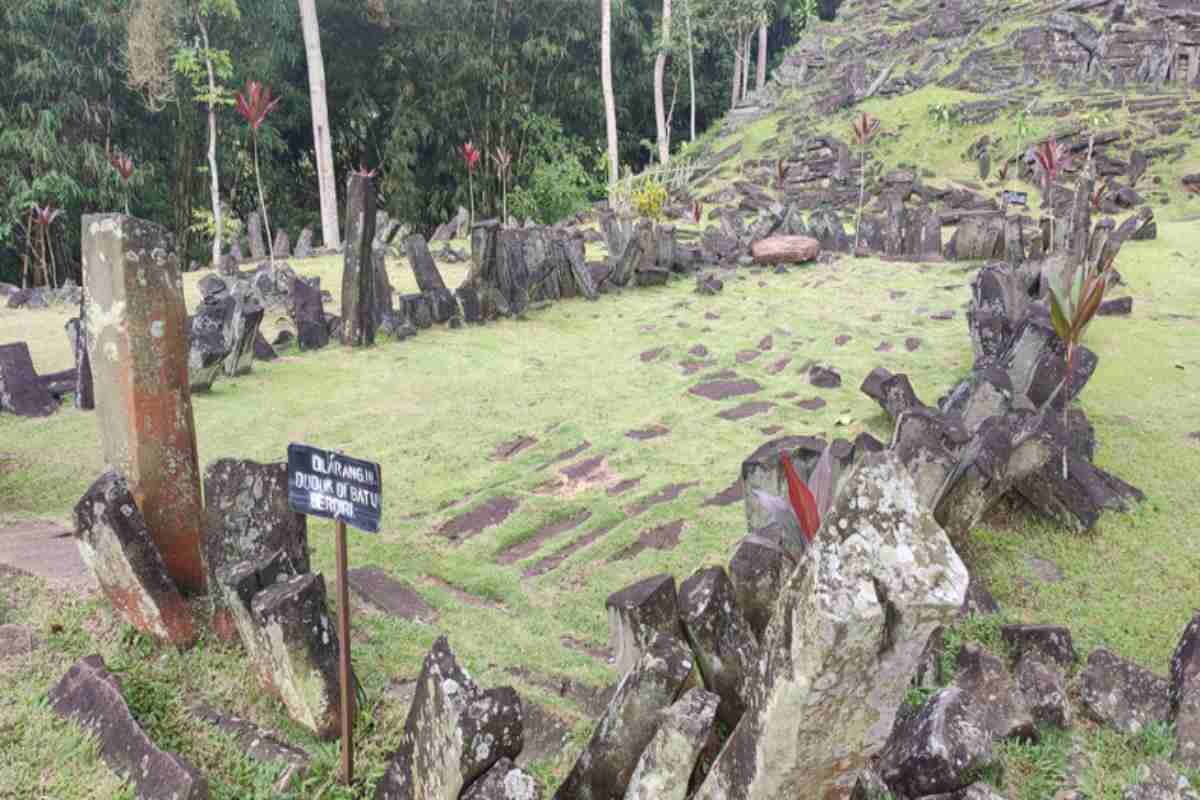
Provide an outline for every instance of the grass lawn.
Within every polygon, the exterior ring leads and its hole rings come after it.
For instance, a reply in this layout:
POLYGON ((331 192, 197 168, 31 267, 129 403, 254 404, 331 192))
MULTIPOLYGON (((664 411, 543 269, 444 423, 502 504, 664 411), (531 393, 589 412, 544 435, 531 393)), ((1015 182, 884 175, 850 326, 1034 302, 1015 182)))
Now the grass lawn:
MULTIPOLYGON (((351 792, 335 785, 337 744, 321 744, 287 720, 278 702, 262 695, 239 653, 208 639, 183 655, 135 636, 96 595, 29 577, 4 577, 0 587, 0 622, 32 626, 43 645, 32 654, 0 663, 0 798, 126 797, 89 742, 47 710, 45 693, 76 658, 99 651, 119 674, 137 716, 161 746, 178 751, 208 776, 214 798, 270 797, 274 767, 252 763, 235 743, 188 715, 185 707, 199 700, 275 729, 316 757, 303 797, 369 797, 399 737, 407 709, 386 689, 394 680, 415 678, 432 639, 442 633, 480 684, 510 684, 569 729, 568 746, 551 749, 531 767, 551 787, 564 777, 591 729, 583 690, 558 691, 564 678, 581 687, 604 687, 618 677, 597 652, 607 645, 604 597, 636 579, 666 570, 681 579, 703 565, 725 563, 745 529, 742 506, 705 503, 736 481, 741 460, 772 435, 799 434, 852 437, 862 429, 888 439, 891 425, 857 387, 872 366, 907 372, 920 395, 931 403, 969 368, 971 352, 963 311, 972 269, 958 264, 917 265, 848 258, 779 275, 740 270, 714 298, 695 296, 691 281, 555 306, 481 328, 423 330, 415 339, 358 352, 333 346, 316 353, 290 353, 193 400, 202 465, 224 456, 282 461, 289 441, 302 441, 382 463, 385 484, 383 533, 350 535, 351 566, 378 565, 415 587, 438 612, 435 624, 409 623, 356 606, 353 656, 369 700, 358 727, 360 784, 351 792), (706 374, 728 369, 762 386, 755 394, 717 402, 687 393, 706 374), (514 508, 502 522, 455 543, 438 531, 453 519, 489 502, 514 508), (803 374, 809 363, 833 365, 843 376, 839 389, 817 390, 803 374), (717 416, 748 401, 770 403, 764 413, 734 421, 717 416), (509 459, 492 457, 496 447, 521 435, 537 441, 509 459), (670 432, 644 441, 626 435, 655 425, 670 432), (580 519, 578 526, 541 539, 547 525, 580 519), (798 403, 820 397, 826 405, 812 412, 798 403), (711 362, 690 376, 679 363, 711 362), (930 319, 945 309, 956 312, 951 322, 930 319)), ((1200 425, 1200 234, 1193 223, 1162 224, 1159 241, 1127 245, 1117 266, 1135 300, 1133 317, 1097 321, 1087 339, 1102 361, 1082 400, 1097 429, 1100 464, 1146 491, 1149 500, 1132 515, 1110 515, 1088 536, 1069 536, 1031 519, 1005 517, 974 531, 964 556, 990 580, 1007 620, 1070 624, 1081 654, 1103 644, 1163 674, 1178 635, 1200 601, 1200 541, 1196 536, 1200 443, 1186 437, 1200 425), (1057 584, 1033 579, 1030 557, 1052 560, 1064 574, 1057 584)), ((67 522, 72 505, 101 470, 95 415, 65 408, 49 420, 0 419, 0 529, 37 518, 67 522)), ((42 373, 70 365, 63 310, 0 312, 0 342, 27 340, 42 373)), ((1097 756, 1088 772, 1099 798, 1116 798, 1144 745, 1078 727, 1077 744, 1097 756)), ((1002 777, 1012 797, 1033 798, 1070 741, 1041 752, 1008 748, 1002 777)), ((310 520, 314 565, 333 584, 332 525, 310 520)), ((337 293, 341 265, 332 258, 292 263, 337 293)), ((994 642, 995 625, 971 621, 959 635, 994 642)), ((410 292, 413 279, 402 262, 392 266, 393 285, 410 292)), ((466 267, 442 266, 449 285, 457 285, 466 267)), ((195 273, 185 279, 189 302, 198 302, 195 273)))

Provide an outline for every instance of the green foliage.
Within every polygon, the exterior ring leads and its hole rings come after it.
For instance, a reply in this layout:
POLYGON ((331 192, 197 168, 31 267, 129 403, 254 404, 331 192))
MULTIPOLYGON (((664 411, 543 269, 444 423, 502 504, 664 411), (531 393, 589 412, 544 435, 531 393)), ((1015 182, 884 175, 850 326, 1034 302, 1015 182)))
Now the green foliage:
POLYGON ((994 654, 1003 656, 1006 649, 1000 635, 1000 630, 1003 620, 999 614, 979 615, 971 614, 944 630, 943 650, 938 663, 940 680, 949 680, 954 674, 958 657, 963 645, 969 643, 977 643, 994 654))
POLYGON ((232 106, 235 102, 234 92, 223 84, 232 79, 234 72, 230 53, 226 51, 200 47, 181 47, 174 53, 173 68, 191 84, 195 101, 203 104, 218 106, 232 106), (208 82, 208 62, 212 65, 216 85, 211 91, 208 82))
POLYGON ((1175 750, 1176 742, 1174 724, 1164 721, 1154 721, 1146 725, 1137 736, 1137 745, 1144 754, 1151 760, 1158 759, 1169 760, 1175 750))
POLYGON ((961 120, 956 109, 944 103, 936 103, 930 105, 927 112, 930 119, 937 128, 945 130, 950 128, 957 127, 961 124, 961 120))
POLYGON ((584 143, 565 134, 559 121, 542 115, 534 114, 527 118, 520 128, 526 145, 516 165, 517 184, 510 193, 509 202, 511 213, 519 219, 532 219, 543 224, 553 224, 581 210, 602 191, 603 182, 595 170, 596 162, 592 152, 584 143))
POLYGON ((1013 800, 1043 800, 1053 796, 1060 789, 1067 774, 1072 744, 1070 731, 1051 726, 1040 726, 1037 741, 1007 740, 999 744, 999 752, 1003 769, 1003 781, 987 781, 1001 790, 1010 790, 1013 800))
POLYGON ((904 701, 908 706, 914 710, 918 710, 922 708, 937 690, 929 687, 914 687, 908 689, 905 696, 904 701))
MULTIPOLYGON (((215 234, 215 222, 212 210, 206 207, 196 207, 192 213, 193 222, 189 227, 190 231, 200 236, 203 240, 210 241, 215 234)), ((234 215, 227 214, 227 209, 222 213, 223 221, 222 241, 224 245, 232 244, 242 233, 242 222, 234 215)))
POLYGON ((640 189, 636 190, 633 196, 633 207, 637 214, 649 220, 656 221, 661 219, 663 210, 667 200, 667 188, 657 181, 648 181, 640 189))

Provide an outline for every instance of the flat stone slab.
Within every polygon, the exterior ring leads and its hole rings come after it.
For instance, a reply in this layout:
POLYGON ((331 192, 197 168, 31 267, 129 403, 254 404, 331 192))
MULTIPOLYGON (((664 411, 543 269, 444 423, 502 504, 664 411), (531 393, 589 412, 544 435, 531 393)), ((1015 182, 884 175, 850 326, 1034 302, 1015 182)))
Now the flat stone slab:
POLYGON ((824 408, 827 404, 825 400, 819 397, 816 397, 798 401, 796 405, 805 410, 812 411, 816 411, 824 408))
POLYGON ((39 644, 33 634, 32 630, 23 626, 12 624, 0 625, 0 661, 13 657, 25 655, 33 651, 39 644))
POLYGON ((695 385, 688 390, 690 394, 713 400, 723 400, 728 398, 751 394, 761 391, 762 386, 755 381, 743 379, 744 380, 712 380, 695 385))
POLYGON ((660 437, 670 433, 670 429, 660 424, 656 424, 647 428, 627 431, 625 435, 629 438, 640 441, 648 440, 660 437))
POLYGON ((740 479, 734 481, 732 484, 720 492, 704 501, 701 506, 710 506, 723 507, 742 501, 744 496, 743 486, 740 479))
POLYGON ((762 401, 756 401, 752 402, 745 402, 733 408, 719 412, 717 416, 723 419, 734 421, 743 419, 768 412, 775 407, 774 403, 762 401))
POLYGON ((95 588, 97 584, 82 559, 73 531, 58 523, 47 521, 33 521, 0 528, 0 563, 46 579, 69 582, 80 587, 95 588))
POLYGON ((649 548, 664 551, 673 549, 678 545, 686 520, 678 519, 673 521, 642 532, 638 539, 609 558, 610 562, 633 559, 649 548))
POLYGON ((738 351, 735 357, 736 362, 739 364, 743 364, 751 362, 758 358, 762 353, 762 351, 755 349, 753 350, 746 350, 738 351))
POLYGON ((640 360, 645 363, 653 361, 657 359, 667 351, 667 347, 659 347, 651 350, 645 351, 640 354, 640 360))
POLYGON ((384 569, 374 566, 368 566, 348 570, 349 587, 361 598, 370 605, 390 615, 411 621, 430 623, 436 622, 438 614, 411 586, 394 578, 384 569))
POLYGON ((523 435, 519 435, 513 439, 502 443, 496 446, 490 456, 491 460, 508 460, 537 443, 537 439, 531 436, 523 435))
POLYGON ((655 505, 671 501, 675 499, 684 491, 692 487, 699 485, 699 481, 686 483, 670 484, 627 508, 626 512, 629 517, 637 516, 655 505))
POLYGON ((767 373, 771 375, 775 375, 781 372, 791 364, 792 358, 789 356, 781 358, 774 362, 766 368, 767 373))
POLYGON ((310 756, 305 750, 285 742, 247 720, 224 714, 212 707, 201 703, 188 708, 190 716, 216 727, 233 737, 239 744, 244 752, 256 761, 281 763, 288 765, 275 784, 275 790, 282 793, 287 791, 293 783, 302 779, 308 768, 310 756))
POLYGON ((500 524, 521 505, 519 499, 507 496, 499 496, 490 499, 473 509, 449 520, 437 529, 436 533, 454 542, 462 542, 490 527, 500 524))

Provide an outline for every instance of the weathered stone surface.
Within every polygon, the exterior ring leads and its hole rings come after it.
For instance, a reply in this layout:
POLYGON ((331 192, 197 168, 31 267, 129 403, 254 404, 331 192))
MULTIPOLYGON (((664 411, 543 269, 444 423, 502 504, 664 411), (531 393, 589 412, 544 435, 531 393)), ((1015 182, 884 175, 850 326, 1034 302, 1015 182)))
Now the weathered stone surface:
POLYGON ((412 621, 433 622, 437 619, 436 611, 409 585, 395 579, 384 569, 372 566, 353 568, 347 572, 350 588, 366 602, 388 614, 412 621))
POLYGON ((1123 800, 1199 800, 1200 796, 1191 785, 1188 779, 1180 774, 1163 760, 1138 766, 1135 778, 1136 783, 1126 788, 1122 796, 1123 800))
POLYGON ((37 648, 39 644, 31 629, 20 625, 12 624, 2 624, 0 628, 0 662, 6 659, 28 654, 37 648))
POLYGON ((248 218, 246 227, 252 260, 261 260, 267 256, 267 246, 263 230, 263 220, 258 211, 253 211, 248 218))
POLYGON ((226 375, 231 377, 248 374, 251 370, 255 354, 255 342, 265 311, 250 283, 246 281, 238 281, 229 293, 234 301, 232 317, 225 333, 226 342, 229 346, 229 354, 224 361, 224 370, 226 375))
POLYGON ((786 478, 781 462, 781 455, 786 453, 791 460, 802 480, 806 480, 827 446, 825 440, 814 437, 790 436, 770 440, 761 445, 742 462, 740 471, 748 528, 751 533, 758 533, 768 538, 779 539, 778 532, 770 530, 773 526, 772 514, 763 505, 755 489, 777 497, 787 496, 786 478))
POLYGON ((305 226, 302 230, 298 238, 294 253, 294 257, 300 259, 312 256, 312 249, 313 231, 311 226, 305 226))
POLYGON ((1030 651, 1020 658, 1015 669, 1015 679, 1036 723, 1066 728, 1070 726, 1072 719, 1071 708, 1067 692, 1065 675, 1060 667, 1043 659, 1036 651, 1030 651))
POLYGON ((892 737, 880 756, 880 773, 889 787, 906 797, 925 797, 932 794, 954 792, 967 787, 977 770, 988 765, 994 759, 993 736, 982 718, 983 710, 968 693, 953 686, 942 690, 929 699, 918 714, 899 728, 892 737))
POLYGON ((678 701, 661 713, 661 724, 641 755, 624 796, 625 800, 685 800, 689 784, 698 757, 712 732, 719 700, 718 696, 698 688, 687 691, 678 701))
POLYGON ((444 636, 437 639, 424 661, 399 748, 392 756, 386 773, 376 788, 375 800, 456 800, 462 791, 486 773, 502 758, 515 759, 522 748, 524 739, 521 701, 510 687, 482 691, 459 665, 444 636))
POLYGON ((759 647, 752 630, 738 608, 733 585, 722 566, 701 569, 684 581, 679 590, 679 615, 706 687, 720 697, 719 715, 722 721, 732 729, 740 720, 748 702, 752 679, 756 675, 759 658, 759 647))
MULTIPOLYGON (((219 572, 227 566, 246 561, 260 561, 281 550, 287 560, 290 574, 305 574, 310 570, 306 517, 292 511, 289 505, 286 463, 263 464, 248 460, 222 459, 208 465, 204 474, 204 489, 206 509, 203 533, 203 550, 209 585, 215 586, 219 572)), ((212 623, 214 631, 227 641, 238 641, 238 633, 231 608, 225 605, 223 593, 213 592, 214 613, 212 623)))
POLYGON ((686 687, 695 670, 691 652, 674 637, 660 635, 655 637, 633 669, 625 673, 588 743, 565 781, 555 794, 555 800, 607 800, 624 797, 640 756, 652 739, 660 723, 659 711, 671 705, 686 687))
POLYGON ((83 317, 70 319, 65 326, 74 356, 76 368, 76 384, 74 394, 74 401, 75 407, 81 410, 93 410, 95 406, 94 385, 90 359, 87 346, 87 332, 83 317))
POLYGON ((1186 767, 1200 770, 1200 612, 1187 625, 1173 655, 1171 665, 1170 701, 1176 729, 1176 743, 1175 758, 1186 767))
POLYGON ((236 302, 227 292, 206 297, 189 322, 188 364, 190 389, 193 393, 208 392, 230 358, 237 359, 237 354, 233 353, 228 334, 232 331, 236 302))
POLYGON ((615 667, 622 676, 637 664, 658 634, 676 638, 682 638, 679 617, 675 579, 667 573, 647 578, 610 595, 605 603, 608 614, 611 646, 615 656, 615 667))
POLYGON ((247 720, 224 714, 212 707, 204 704, 198 704, 189 708, 189 713, 194 717, 216 727, 236 740, 244 752, 254 761, 281 763, 287 766, 274 784, 275 791, 281 793, 296 789, 295 783, 302 780, 308 769, 310 757, 307 752, 280 739, 247 720))
POLYGON ((751 254, 756 264, 798 264, 814 260, 820 254, 820 244, 817 240, 803 236, 775 236, 756 241, 751 246, 751 254))
POLYGON ((1170 684, 1144 669, 1120 658, 1107 649, 1099 648, 1091 653, 1079 681, 1079 696, 1084 711, 1096 721, 1108 724, 1123 733, 1131 735, 1140 733, 1148 724, 1167 722, 1170 716, 1170 684))
POLYGON ((1024 697, 1008 674, 1000 659, 973 643, 967 643, 959 652, 954 683, 966 693, 968 702, 974 704, 979 710, 979 720, 985 732, 996 739, 1018 738, 1025 739, 1034 739, 1037 735, 1034 718, 1024 697))
POLYGON ((82 240, 89 355, 93 370, 103 460, 126 477, 172 579, 185 592, 203 592, 205 584, 200 547, 201 504, 199 471, 188 375, 186 313, 177 261, 166 229, 123 215, 84 215, 82 240))
POLYGON ((98 738, 101 757, 110 768, 133 783, 139 800, 206 800, 209 794, 206 780, 194 767, 177 755, 160 750, 149 738, 132 715, 122 695, 118 679, 108 671, 101 655, 93 655, 76 662, 57 685, 51 688, 48 699, 51 707, 59 716, 76 721, 82 728, 98 738))
POLYGON ((373 346, 378 325, 375 296, 377 284, 373 257, 376 217, 376 191, 374 178, 356 173, 350 176, 347 189, 346 231, 342 281, 342 342, 350 347, 373 346))
POLYGON ((887 451, 865 457, 848 477, 815 538, 783 590, 766 633, 764 664, 749 707, 696 796, 705 800, 744 800, 768 797, 835 797, 848 795, 859 770, 884 745, 916 664, 933 630, 952 621, 964 601, 969 574, 927 507, 920 504, 912 479, 897 458, 887 451))
POLYGON ((730 576, 734 589, 737 604, 756 638, 762 640, 779 595, 795 562, 777 542, 761 536, 751 535, 740 542, 730 562, 730 576))
POLYGON ((314 285, 303 279, 297 279, 291 283, 289 302, 291 319, 296 329, 299 348, 303 351, 320 349, 326 346, 330 339, 329 328, 324 310, 319 283, 314 285))
POLYGON ((194 643, 197 635, 190 608, 170 576, 126 480, 114 471, 103 473, 75 506, 75 533, 79 541, 80 554, 109 600, 137 629, 180 647, 187 647, 194 643))
POLYGON ((286 230, 280 229, 277 233, 274 240, 272 255, 274 259, 285 259, 291 256, 290 238, 286 230))
POLYGON ((23 341, 11 344, 0 345, 0 410, 27 417, 37 417, 50 416, 57 410, 59 403, 39 381, 27 344, 23 341))
POLYGON ((1018 660, 1027 654, 1033 653, 1047 663, 1056 664, 1064 669, 1070 669, 1077 659, 1070 630, 1063 626, 1043 625, 1010 624, 1001 627, 1001 635, 1014 659, 1018 660))
POLYGON ((409 263, 416 279, 419 291, 424 292, 443 291, 447 288, 438 270, 424 238, 419 235, 413 235, 404 240, 404 247, 409 263))
POLYGON ((539 800, 541 792, 535 779, 518 767, 509 758, 501 758, 489 769, 485 775, 474 782, 461 794, 461 800, 539 800))

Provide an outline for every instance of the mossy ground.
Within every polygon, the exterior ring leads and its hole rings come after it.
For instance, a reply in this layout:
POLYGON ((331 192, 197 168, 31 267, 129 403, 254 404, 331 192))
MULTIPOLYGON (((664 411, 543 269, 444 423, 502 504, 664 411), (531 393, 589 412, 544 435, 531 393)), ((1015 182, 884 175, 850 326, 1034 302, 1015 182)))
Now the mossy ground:
MULTIPOLYGON (((223 457, 281 460, 290 441, 309 442, 382 462, 385 482, 383 534, 351 534, 351 565, 379 564, 418 589, 440 615, 435 625, 403 622, 355 605, 354 659, 369 700, 358 730, 360 784, 351 793, 335 785, 337 746, 319 743, 285 718, 279 703, 261 694, 239 653, 207 639, 187 654, 161 648, 129 632, 100 597, 26 577, 5 577, 0 587, 0 622, 32 626, 43 644, 34 654, 0 663, 0 798, 123 796, 90 743, 46 709, 45 693, 77 657, 98 651, 120 672, 135 711, 155 739, 190 759, 208 776, 217 798, 269 797, 272 768, 254 764, 232 741, 185 714, 186 704, 201 700, 279 731, 317 757, 304 797, 368 796, 400 734, 406 710, 383 690, 395 679, 415 677, 431 641, 443 632, 480 684, 516 684, 524 697, 563 719, 572 730, 570 744, 537 763, 534 771, 551 784, 562 778, 588 735, 591 721, 576 695, 556 690, 563 677, 599 688, 617 677, 607 663, 569 644, 602 649, 607 639, 604 597, 638 578, 667 570, 681 579, 705 564, 725 563, 745 528, 741 505, 703 505, 737 478, 740 462, 778 426, 778 433, 851 437, 863 429, 887 439, 891 425, 856 386, 878 364, 909 373, 918 392, 930 403, 967 370, 972 355, 963 315, 971 266, 844 259, 778 274, 742 270, 712 299, 694 295, 690 282, 561 304, 482 328, 424 331, 414 339, 357 352, 334 346, 318 353, 291 353, 194 400, 201 464, 223 457), (456 545, 435 532, 446 520, 501 494, 521 501, 505 522, 456 545), (703 374, 729 368, 764 387, 752 396, 716 402, 687 394, 703 374), (497 562, 498 552, 580 509, 591 519, 511 565, 497 562), (603 485, 579 484, 549 495, 542 486, 565 466, 604 455, 603 485), (682 518, 678 546, 611 561, 645 531, 682 518), (524 579, 523 569, 608 523, 616 527, 542 576, 524 579), (809 361, 834 365, 844 377, 839 390, 816 390, 801 373, 809 361), (715 415, 748 399, 776 403, 769 413, 734 422, 715 415), (698 484, 634 517, 630 507, 671 483, 698 484), (520 434, 538 441, 508 462, 489 458, 495 446, 520 434), (678 364, 700 343, 716 363, 688 377, 678 364), (659 424, 671 429, 666 436, 638 443, 625 432, 659 424), (770 335, 772 349, 740 365, 736 353, 755 350, 770 335), (640 477, 635 489, 610 497, 605 486, 640 477), (541 466, 586 441, 591 447, 565 462, 541 466), (814 413, 796 403, 819 395, 828 405, 814 413), (944 309, 957 312, 950 322, 929 318, 944 309), (904 348, 908 337, 922 340, 915 353, 904 348)), ((1156 242, 1129 244, 1117 264, 1136 302, 1132 318, 1098 320, 1087 337, 1102 362, 1082 401, 1098 431, 1098 463, 1147 491, 1148 501, 1131 515, 1107 514, 1093 533, 1075 537, 1020 515, 996 517, 962 544, 969 563, 988 578, 1008 620, 1069 624, 1082 654, 1102 644, 1162 674, 1200 585, 1200 543, 1195 534, 1200 446, 1186 435, 1200 429, 1199 232, 1190 224, 1169 224, 1156 242), (1040 584, 1030 575, 1030 557, 1053 560, 1065 574, 1060 583, 1040 584)), ((0 416, 0 526, 34 518, 69 519, 69 509, 101 469, 95 416, 66 408, 46 421, 0 416)), ((0 341, 27 339, 42 372, 69 366, 64 310, 0 312, 0 341)), ((1116 798, 1137 748, 1108 734, 1083 730, 1106 786, 1096 797, 1116 798)), ((1044 772, 1035 753, 1005 751, 1012 796, 1027 797, 1044 772)), ((313 562, 333 584, 332 527, 311 519, 313 562)), ((333 258, 294 263, 336 292, 341 268, 333 258)), ((413 279, 394 264, 392 282, 405 291, 413 279)), ((443 266, 449 284, 456 284, 463 268, 443 266)), ((194 273, 185 279, 190 303, 197 302, 194 273)))

